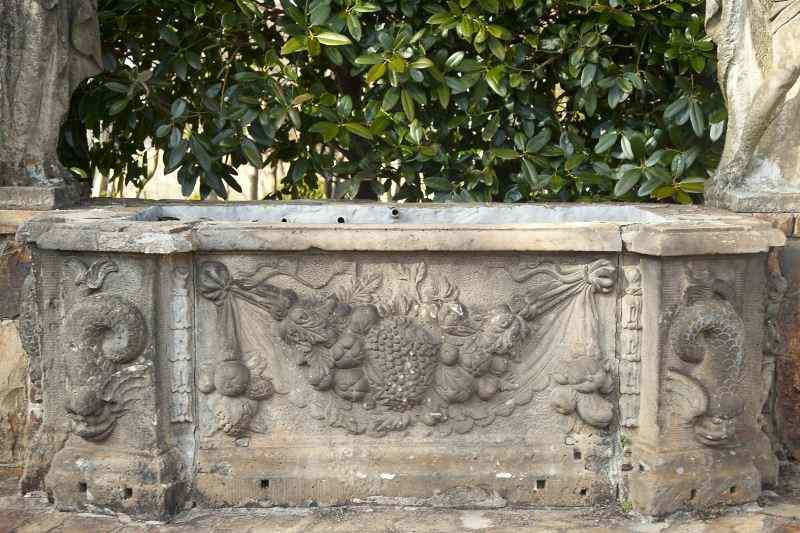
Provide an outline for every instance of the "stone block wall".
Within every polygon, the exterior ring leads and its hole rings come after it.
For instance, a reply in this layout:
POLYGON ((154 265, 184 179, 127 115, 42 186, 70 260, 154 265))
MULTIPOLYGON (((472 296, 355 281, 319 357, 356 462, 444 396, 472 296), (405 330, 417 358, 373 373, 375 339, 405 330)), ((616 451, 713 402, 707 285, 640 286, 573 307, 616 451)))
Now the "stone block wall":
POLYGON ((19 467, 24 459, 24 429, 26 416, 27 394, 27 357, 21 343, 18 332, 18 319, 20 312, 20 294, 23 283, 30 268, 30 252, 15 241, 15 234, 19 225, 30 218, 34 213, 30 211, 12 210, 0 210, 0 466, 19 467))
POLYGON ((779 343, 773 347, 775 370, 775 379, 773 391, 765 406, 765 422, 770 428, 770 433, 774 436, 776 451, 782 459, 800 460, 800 215, 785 213, 779 214, 754 214, 754 216, 771 221, 775 227, 784 232, 787 237, 785 248, 773 252, 770 262, 770 268, 774 277, 781 276, 784 280, 781 287, 772 287, 771 302, 766 305, 778 305, 775 326, 779 335, 779 343))

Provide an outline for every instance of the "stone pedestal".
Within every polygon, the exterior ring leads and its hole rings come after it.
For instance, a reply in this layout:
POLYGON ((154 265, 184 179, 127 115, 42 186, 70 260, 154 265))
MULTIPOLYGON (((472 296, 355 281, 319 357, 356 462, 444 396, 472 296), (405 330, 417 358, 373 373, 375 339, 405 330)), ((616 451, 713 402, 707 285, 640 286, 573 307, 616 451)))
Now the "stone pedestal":
POLYGON ((0 187, 0 209, 29 210, 50 210, 71 207, 88 198, 89 194, 89 186, 82 183, 72 182, 61 186, 44 187, 36 186, 14 187, 0 187))
POLYGON ((730 189, 721 191, 717 193, 710 193, 706 195, 706 204, 712 207, 720 208, 741 213, 770 213, 779 214, 793 212, 800 212, 800 190, 795 191, 791 190, 778 191, 768 188, 761 190, 752 190, 730 189))

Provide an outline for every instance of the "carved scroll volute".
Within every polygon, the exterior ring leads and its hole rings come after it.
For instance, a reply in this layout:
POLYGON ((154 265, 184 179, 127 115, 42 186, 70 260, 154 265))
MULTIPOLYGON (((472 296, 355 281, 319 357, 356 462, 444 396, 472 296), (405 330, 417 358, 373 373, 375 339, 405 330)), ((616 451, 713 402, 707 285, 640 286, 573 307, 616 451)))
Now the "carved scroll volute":
POLYGON ((75 284, 80 292, 76 302, 69 310, 64 329, 66 337, 67 384, 66 411, 72 422, 72 431, 88 441, 103 441, 112 433, 117 421, 140 396, 142 385, 151 362, 139 361, 147 346, 148 333, 144 317, 133 302, 117 295, 99 294, 108 275, 119 270, 113 261, 102 259, 87 267, 78 259, 70 259, 68 263, 76 273, 75 284))

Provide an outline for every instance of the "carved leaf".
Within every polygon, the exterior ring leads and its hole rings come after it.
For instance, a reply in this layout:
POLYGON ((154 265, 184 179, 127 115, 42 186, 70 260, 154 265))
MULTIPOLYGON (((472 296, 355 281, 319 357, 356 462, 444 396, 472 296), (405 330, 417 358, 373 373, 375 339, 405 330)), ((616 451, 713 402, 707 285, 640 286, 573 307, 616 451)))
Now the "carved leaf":
POLYGON ((399 431, 409 426, 411 421, 410 417, 405 413, 390 413, 385 416, 378 419, 374 425, 374 431, 378 432, 399 431))
POLYGON ((372 304, 375 300, 375 294, 380 288, 383 282, 383 276, 379 273, 373 273, 368 275, 353 279, 349 285, 338 287, 336 293, 340 301, 347 304, 372 304))
POLYGON ((423 262, 412 264, 413 282, 418 286, 424 280, 427 274, 427 265, 423 262))
POLYGON ((101 259, 94 262, 84 274, 76 282, 79 284, 83 283, 91 289, 95 290, 101 288, 107 276, 113 272, 118 272, 118 267, 113 261, 106 259, 101 259))
POLYGON ((111 260, 103 258, 94 262, 87 268, 83 262, 76 258, 68 258, 66 264, 76 273, 75 282, 75 286, 82 286, 92 291, 102 288, 103 283, 108 275, 113 272, 118 272, 118 266, 111 260))

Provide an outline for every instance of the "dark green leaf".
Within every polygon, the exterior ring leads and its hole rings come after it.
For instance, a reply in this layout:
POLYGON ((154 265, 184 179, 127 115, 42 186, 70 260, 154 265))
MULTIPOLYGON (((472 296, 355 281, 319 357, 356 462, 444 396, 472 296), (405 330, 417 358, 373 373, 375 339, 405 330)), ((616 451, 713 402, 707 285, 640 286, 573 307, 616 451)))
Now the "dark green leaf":
POLYGON ((263 166, 263 163, 260 150, 257 147, 250 139, 246 139, 242 141, 241 147, 244 154, 250 165, 260 170, 263 166))
POLYGON ((619 136, 617 132, 612 131, 605 134, 600 137, 596 146, 595 147, 594 152, 598 154, 603 153, 607 151, 615 145, 617 141, 619 136))
POLYGON ((614 190, 614 195, 619 197, 624 195, 630 191, 639 181, 641 177, 641 172, 638 168, 627 171, 616 184, 614 190))
POLYGON ((350 39, 344 35, 338 33, 332 32, 323 32, 316 35, 316 39, 322 44, 329 46, 341 46, 351 44, 350 39))

